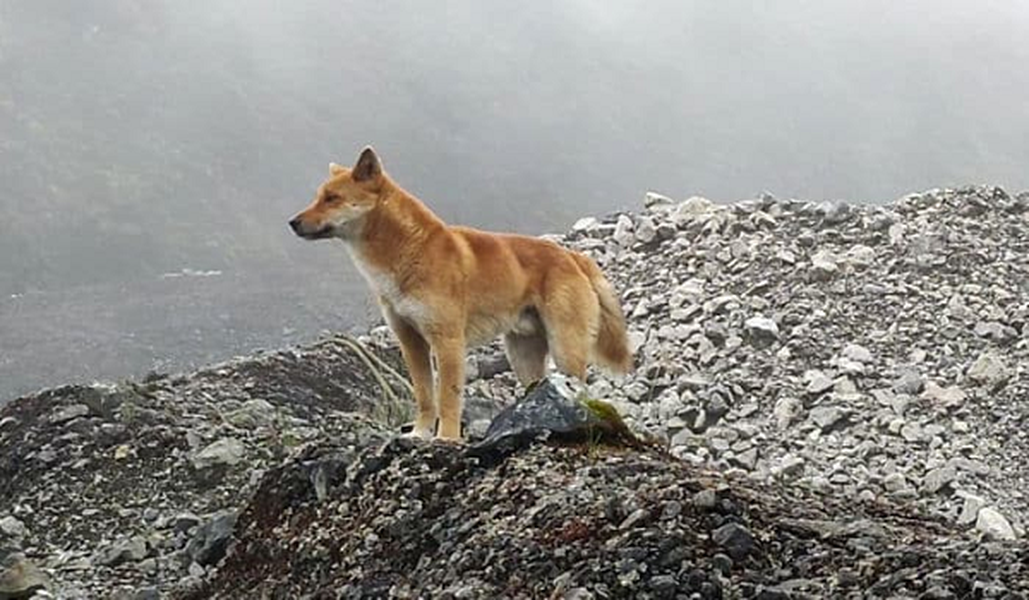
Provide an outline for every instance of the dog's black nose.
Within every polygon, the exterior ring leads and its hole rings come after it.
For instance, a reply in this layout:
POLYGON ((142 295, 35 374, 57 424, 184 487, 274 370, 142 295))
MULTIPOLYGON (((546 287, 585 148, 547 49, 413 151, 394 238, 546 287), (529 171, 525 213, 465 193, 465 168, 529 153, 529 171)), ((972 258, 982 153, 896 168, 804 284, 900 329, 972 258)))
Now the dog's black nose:
POLYGON ((289 221, 290 226, 295 233, 299 233, 300 227, 300 218, 295 218, 289 221))

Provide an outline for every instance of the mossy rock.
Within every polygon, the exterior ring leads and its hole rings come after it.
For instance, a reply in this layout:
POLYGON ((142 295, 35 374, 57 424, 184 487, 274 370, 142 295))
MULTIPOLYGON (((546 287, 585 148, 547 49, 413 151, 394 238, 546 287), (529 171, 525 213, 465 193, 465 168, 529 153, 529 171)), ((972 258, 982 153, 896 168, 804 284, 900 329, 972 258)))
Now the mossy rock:
POLYGON ((628 427, 616 409, 609 403, 573 393, 563 381, 552 378, 546 378, 530 387, 522 398, 504 410, 493 419, 483 439, 472 446, 473 453, 488 453, 492 451, 508 452, 540 439, 565 442, 624 447, 638 447, 645 444, 628 427))

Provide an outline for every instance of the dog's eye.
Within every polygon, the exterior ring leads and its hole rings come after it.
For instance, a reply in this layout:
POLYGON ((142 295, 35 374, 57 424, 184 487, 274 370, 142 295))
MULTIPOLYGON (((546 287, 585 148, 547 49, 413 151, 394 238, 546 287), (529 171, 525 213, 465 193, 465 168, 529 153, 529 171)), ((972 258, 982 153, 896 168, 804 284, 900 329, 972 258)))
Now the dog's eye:
POLYGON ((338 201, 342 198, 338 195, 333 193, 327 193, 324 197, 324 201, 328 203, 333 203, 338 201))

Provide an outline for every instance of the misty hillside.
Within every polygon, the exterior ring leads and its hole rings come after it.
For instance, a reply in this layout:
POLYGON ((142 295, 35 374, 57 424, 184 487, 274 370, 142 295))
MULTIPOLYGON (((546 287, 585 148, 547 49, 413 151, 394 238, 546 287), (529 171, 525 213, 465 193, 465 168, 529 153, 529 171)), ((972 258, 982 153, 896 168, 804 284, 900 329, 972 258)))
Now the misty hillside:
POLYGON ((579 404, 559 376, 526 391, 511 372, 499 342, 469 353, 465 399, 466 444, 414 441, 396 436, 412 411, 395 337, 383 329, 245 356, 189 372, 113 384, 63 385, 0 406, 0 597, 25 597, 42 588, 59 598, 473 598, 782 600, 895 598, 1024 600, 1029 592, 1029 463, 1029 193, 982 186, 917 192, 882 206, 806 202, 766 196, 725 206, 695 196, 682 201, 651 194, 638 210, 582 219, 556 241, 594 257, 620 293, 636 365, 624 378, 591 373, 584 391, 597 402, 579 404))
POLYGON ((361 283, 338 248, 300 244, 284 225, 309 199, 330 160, 349 163, 363 144, 375 144, 395 178, 429 202, 446 219, 490 228, 538 233, 562 231, 578 217, 623 208, 648 189, 734 201, 767 189, 785 197, 884 202, 910 189, 990 180, 1017 189, 1027 186, 1029 107, 1023 100, 1029 85, 1028 9, 1020 2, 999 2, 984 10, 961 3, 778 3, 771 9, 744 2, 603 6, 582 2, 518 4, 463 0, 429 13, 397 0, 353 5, 317 0, 300 6, 263 0, 249 3, 94 0, 67 2, 0 2, 0 337, 0 400, 58 380, 122 377, 157 368, 188 367, 187 356, 216 358, 283 341, 283 329, 310 340, 320 328, 359 325, 370 311, 361 283), (184 270, 219 273, 200 286, 160 280, 184 270), (109 334, 96 350, 88 347, 93 325, 109 334))

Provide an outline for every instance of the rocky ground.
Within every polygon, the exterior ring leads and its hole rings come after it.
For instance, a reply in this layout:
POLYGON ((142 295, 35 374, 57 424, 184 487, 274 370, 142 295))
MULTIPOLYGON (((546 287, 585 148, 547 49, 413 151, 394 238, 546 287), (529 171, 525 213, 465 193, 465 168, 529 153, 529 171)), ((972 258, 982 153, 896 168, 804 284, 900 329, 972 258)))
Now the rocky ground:
MULTIPOLYGON (((52 590, 60 598, 103 598, 124 591, 142 598, 198 574, 221 558, 237 509, 246 501, 265 469, 278 464, 295 448, 314 439, 381 441, 387 437, 380 387, 360 357, 341 341, 326 341, 309 348, 282 351, 231 362, 185 376, 153 376, 140 383, 61 387, 14 401, 0 412, 0 545, 0 558, 17 559, 44 571, 55 584, 52 590), (384 417, 374 421, 363 414, 384 417)), ((0 599, 11 594, 0 577, 0 599)))
MULTIPOLYGON (((610 448, 598 443, 533 445, 489 461, 469 448, 390 441, 404 415, 382 386, 402 397, 404 387, 381 365, 342 339, 238 360, 192 374, 105 386, 59 388, 17 400, 0 411, 0 599, 43 585, 55 597, 157 598, 173 592, 198 597, 408 596, 455 597, 832 597, 1017 598, 1029 593, 1024 537, 1029 518, 1029 433, 1029 196, 988 187, 924 192, 876 207, 761 198, 722 207, 697 197, 678 203, 652 193, 640 213, 581 220, 561 242, 595 256, 622 294, 638 359, 634 374, 621 380, 591 375, 589 394, 612 402, 633 429, 661 441, 660 447, 610 448)), ((497 409, 520 396, 497 345, 471 356, 469 434, 483 433, 497 409)), ((398 365, 389 337, 380 328, 363 340, 390 365, 398 365)))
POLYGON ((238 544, 215 577, 187 598, 240 597, 240 589, 260 598, 338 597, 547 598, 816 598, 841 597, 946 598, 1019 597, 1014 590, 1026 591, 1026 548, 964 536, 945 523, 921 516, 899 504, 864 502, 803 486, 784 486, 715 475, 657 452, 537 445, 512 455, 497 466, 465 449, 399 440, 355 458, 324 445, 269 474, 237 523, 238 544), (312 472, 324 472, 328 492, 316 493, 312 472))

